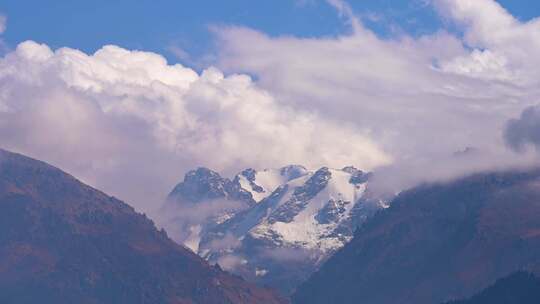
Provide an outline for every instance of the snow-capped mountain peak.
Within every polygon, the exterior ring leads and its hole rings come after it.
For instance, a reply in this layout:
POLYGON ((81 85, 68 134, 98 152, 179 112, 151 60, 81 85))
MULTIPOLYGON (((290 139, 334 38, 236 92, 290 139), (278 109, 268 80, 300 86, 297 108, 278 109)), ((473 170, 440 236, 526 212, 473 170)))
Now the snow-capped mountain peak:
POLYGON ((337 249, 344 245, 352 236, 352 226, 347 234, 343 230, 349 223, 351 213, 356 204, 366 190, 365 183, 353 184, 354 176, 349 172, 324 167, 302 178, 293 180, 284 188, 277 190, 282 192, 279 201, 273 203, 271 208, 268 212, 268 216, 249 231, 251 236, 257 238, 272 236, 276 244, 285 244, 296 247, 300 247, 325 252, 337 249))
POLYGON ((198 201, 197 206, 208 216, 188 223, 184 228, 190 234, 185 243, 211 262, 219 263, 223 268, 242 275, 247 278, 277 287, 287 292, 298 282, 300 277, 305 277, 315 270, 321 262, 351 239, 357 226, 385 205, 369 198, 369 180, 371 175, 351 166, 340 169, 324 167, 317 170, 310 170, 298 165, 292 165, 277 169, 266 169, 258 171, 250 168, 242 171, 232 179, 223 178, 219 174, 208 169, 200 168, 187 174, 183 182, 178 185, 170 195, 176 204, 188 204, 191 211, 195 207, 189 202, 198 201), (292 267, 300 267, 298 275, 284 281, 281 276, 292 267), (297 256, 303 256, 302 261, 297 260, 297 256), (291 257, 295 266, 290 265, 291 257), (183 197, 187 198, 187 202, 183 202, 183 197), (216 210, 215 214, 207 211, 216 210))

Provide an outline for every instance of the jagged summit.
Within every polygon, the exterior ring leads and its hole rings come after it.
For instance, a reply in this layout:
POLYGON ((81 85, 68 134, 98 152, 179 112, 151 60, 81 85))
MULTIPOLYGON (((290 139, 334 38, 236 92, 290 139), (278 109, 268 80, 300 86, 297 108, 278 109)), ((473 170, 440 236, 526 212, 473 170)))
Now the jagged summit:
POLYGON ((226 196, 225 188, 226 180, 222 178, 218 173, 207 168, 202 167, 188 172, 184 177, 184 181, 176 186, 171 193, 171 196, 180 196, 187 201, 195 202, 207 199, 213 199, 226 196))
POLYGON ((185 176, 183 181, 177 185, 169 195, 169 198, 178 201, 194 203, 217 199, 223 199, 242 200, 249 204, 252 203, 252 198, 249 192, 240 187, 240 185, 236 180, 232 181, 227 178, 221 177, 219 173, 204 167, 200 167, 195 170, 189 171, 185 176))
POLYGON ((299 165, 290 165, 284 167, 280 169, 280 174, 285 177, 288 181, 304 176, 310 172, 303 166, 299 165))
POLYGON ((173 201, 186 203, 189 202, 194 203, 218 199, 241 200, 249 204, 259 202, 270 194, 280 185, 292 180, 309 174, 309 170, 300 165, 290 165, 277 169, 266 169, 258 171, 252 168, 246 169, 239 173, 231 179, 223 177, 217 172, 205 167, 200 167, 185 174, 183 181, 176 185, 168 197, 173 201))
POLYGON ((346 172, 351 174, 350 183, 355 184, 359 184, 367 182, 371 177, 373 173, 367 173, 352 166, 347 166, 342 169, 342 171, 346 172))

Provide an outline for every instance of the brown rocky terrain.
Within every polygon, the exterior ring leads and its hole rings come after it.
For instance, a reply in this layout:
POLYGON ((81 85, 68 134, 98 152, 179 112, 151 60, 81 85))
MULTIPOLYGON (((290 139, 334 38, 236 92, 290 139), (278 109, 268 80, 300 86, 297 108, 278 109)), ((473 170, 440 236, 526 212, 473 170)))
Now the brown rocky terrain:
POLYGON ((125 203, 83 184, 71 176, 47 164, 16 154, 0 150, 0 303, 85 303, 169 303, 173 304, 196 303, 263 303, 276 304, 287 302, 270 290, 257 287, 206 263, 195 254, 170 240, 165 232, 157 230, 151 220, 136 212, 125 203))
POLYGON ((540 269, 540 170, 532 170, 527 172, 506 172, 479 174, 446 183, 425 185, 402 193, 391 203, 391 207, 379 213, 356 232, 354 239, 335 255, 297 291, 294 297, 295 303, 348 303, 393 304, 408 303, 423 304, 442 303, 450 300, 467 298, 479 292, 497 280, 514 272, 522 270, 538 274, 540 269))

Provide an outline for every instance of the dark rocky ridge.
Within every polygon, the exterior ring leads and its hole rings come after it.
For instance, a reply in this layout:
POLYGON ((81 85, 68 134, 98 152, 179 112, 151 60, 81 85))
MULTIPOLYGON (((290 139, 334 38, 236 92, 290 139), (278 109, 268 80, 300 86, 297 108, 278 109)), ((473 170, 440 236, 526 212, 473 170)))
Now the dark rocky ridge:
MULTIPOLYGON (((241 188, 237 179, 231 181, 230 179, 221 177, 218 173, 207 168, 202 167, 188 172, 185 176, 183 181, 176 186, 169 195, 169 199, 177 201, 195 203, 217 199, 226 199, 245 202, 247 206, 255 204, 255 202, 252 197, 251 193, 241 188)), ((244 173, 250 175, 247 169, 244 173)))
POLYGON ((81 183, 71 176, 47 164, 0 149, 0 303, 18 304, 23 303, 80 303, 84 304, 107 303, 169 303, 173 304, 194 303, 285 303, 285 301, 269 290, 259 288, 208 264, 192 252, 170 240, 165 233, 157 230, 152 222, 143 215, 137 213, 127 204, 81 183))
POLYGON ((498 280, 495 284, 484 290, 480 293, 466 300, 454 301, 445 304, 536 304, 540 303, 540 279, 533 274, 526 272, 520 271, 498 280))
POLYGON ((525 270, 536 273, 540 272, 540 169, 527 172, 507 172, 475 175, 444 184, 425 185, 400 194, 390 205, 388 209, 381 211, 358 230, 352 241, 339 251, 294 294, 294 303, 355 303, 386 304, 407 303, 424 304, 441 303, 449 300, 469 297, 490 285, 496 280, 518 270, 525 270))

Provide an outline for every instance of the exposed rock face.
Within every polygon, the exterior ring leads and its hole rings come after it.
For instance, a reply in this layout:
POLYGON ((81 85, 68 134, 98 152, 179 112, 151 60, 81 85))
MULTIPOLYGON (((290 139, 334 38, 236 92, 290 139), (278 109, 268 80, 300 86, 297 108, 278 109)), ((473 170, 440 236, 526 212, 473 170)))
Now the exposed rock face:
MULTIPOLYGON (((218 173, 206 168, 200 168, 189 172, 184 176, 184 181, 178 184, 168 196, 172 199, 178 199, 185 202, 198 203, 208 200, 219 199, 239 200, 244 202, 248 205, 255 203, 250 193, 242 188, 241 187, 238 181, 232 181, 226 178, 222 178, 218 173)), ((242 173, 249 174, 249 169, 242 173)))
POLYGON ((294 302, 299 304, 336 303, 359 303, 382 304, 409 303, 421 304, 440 303, 454 299, 468 298, 487 287, 498 279, 518 270, 525 270, 536 273, 540 272, 540 169, 527 172, 511 172, 479 174, 444 184, 425 185, 402 193, 390 203, 390 207, 380 212, 368 221, 358 230, 353 239, 326 262, 319 271, 300 287, 293 297, 294 302))
POLYGON ((203 206, 213 206, 214 213, 204 220, 194 221, 179 220, 180 223, 190 223, 189 232, 196 232, 197 246, 189 242, 194 238, 188 238, 184 242, 212 263, 217 263, 226 269, 241 275, 248 280, 278 288, 282 291, 288 293, 309 276, 325 259, 351 239, 355 228, 378 210, 385 207, 383 203, 370 197, 367 187, 370 175, 352 167, 341 169, 322 168, 312 171, 296 164, 279 169, 258 171, 247 169, 235 176, 232 181, 220 177, 217 173, 209 175, 215 185, 235 184, 234 192, 228 191, 232 187, 220 186, 205 187, 212 181, 196 180, 201 185, 190 189, 209 189, 209 193, 194 191, 198 194, 185 193, 185 199, 175 194, 177 189, 188 189, 184 185, 189 182, 190 172, 170 196, 175 206, 191 206, 196 209, 191 198, 195 196, 204 199, 196 201, 203 206), (235 202, 239 208, 225 210, 221 208, 235 202), (249 199, 242 199, 233 193, 249 193, 249 199))
MULTIPOLYGON (((232 217, 237 213, 256 204, 251 193, 240 186, 240 174, 233 180, 221 177, 218 173, 206 168, 200 168, 188 172, 185 176, 184 180, 177 185, 168 196, 167 201, 163 209, 163 216, 169 218, 166 222, 166 226, 176 241, 183 244, 195 252, 198 251, 201 237, 208 230, 224 222, 232 217)), ((251 177, 251 170, 247 169, 241 173, 251 177)))
POLYGON ((122 202, 81 183, 71 176, 47 164, 16 154, 0 150, 0 303, 38 303, 42 304, 73 303, 172 303, 285 303, 285 301, 268 290, 256 287, 209 264, 195 254, 171 241, 164 232, 158 231, 150 220, 122 202))

